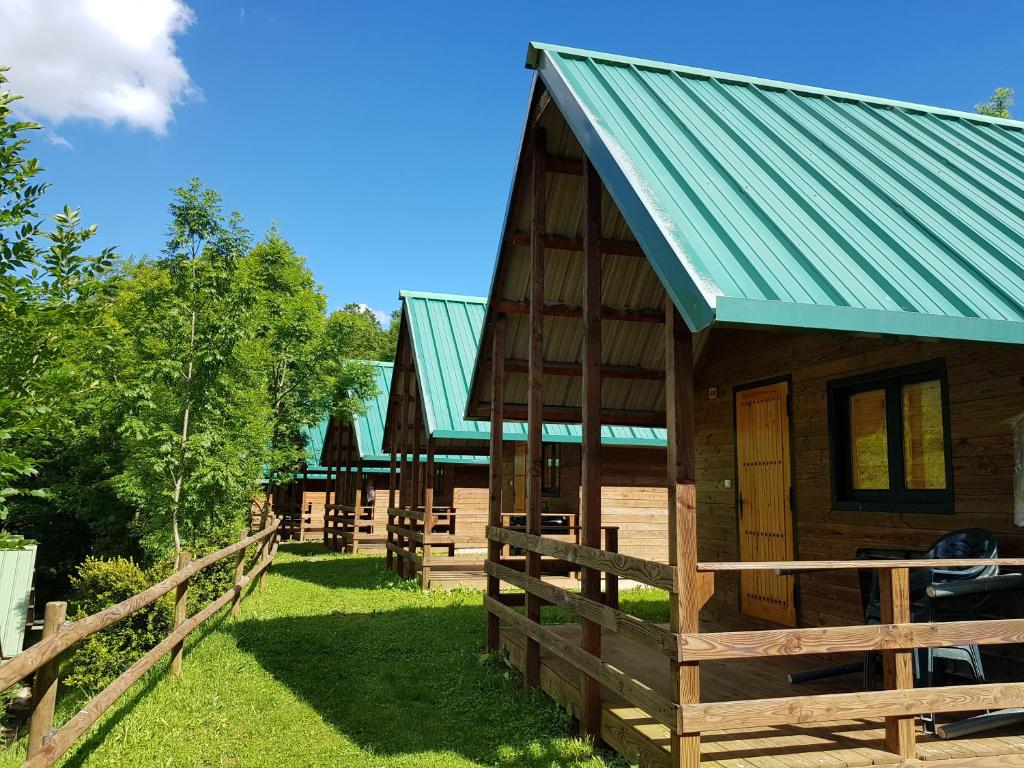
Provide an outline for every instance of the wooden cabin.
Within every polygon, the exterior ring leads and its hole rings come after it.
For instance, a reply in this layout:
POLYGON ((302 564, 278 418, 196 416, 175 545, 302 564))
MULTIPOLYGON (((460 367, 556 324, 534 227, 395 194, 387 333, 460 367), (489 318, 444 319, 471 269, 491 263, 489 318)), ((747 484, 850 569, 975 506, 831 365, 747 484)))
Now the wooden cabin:
MULTIPOLYGON (((276 483, 270 490, 270 503, 275 515, 280 518, 280 535, 283 540, 299 541, 320 540, 323 532, 322 515, 326 489, 326 470, 320 460, 330 417, 326 416, 317 423, 301 429, 307 445, 307 460, 298 471, 285 482, 276 483)), ((261 496, 253 501, 251 512, 251 525, 254 531, 261 527, 265 497, 261 496)))
POLYGON ((353 553, 363 550, 383 550, 385 541, 385 519, 387 515, 390 456, 381 452, 383 430, 394 366, 392 362, 366 361, 374 369, 376 395, 363 402, 364 410, 352 420, 346 421, 336 417, 328 417, 321 451, 318 455, 326 476, 325 495, 321 502, 323 544, 331 549, 353 553))
MULTIPOLYGON (((442 546, 448 554, 478 550, 482 556, 486 544, 488 469, 489 424, 464 418, 468 384, 485 315, 486 298, 404 291, 398 342, 398 374, 394 377, 384 441, 396 454, 417 455, 426 450, 426 462, 434 461, 434 471, 426 471, 426 463, 402 476, 415 479, 416 489, 405 489, 410 502, 412 536, 395 535, 392 551, 413 564, 425 586, 447 582, 484 583, 483 558, 438 562, 433 570, 421 561, 442 546), (435 535, 425 549, 419 539, 425 523, 418 518, 428 489, 433 500, 435 535), (432 478, 432 488, 424 480, 425 474, 432 478)), ((609 425, 602 434, 604 522, 611 549, 640 557, 664 559, 667 553, 665 532, 664 429, 609 425)), ((578 542, 581 456, 579 425, 551 424, 542 433, 542 522, 548 534, 578 542)), ((526 430, 523 424, 508 423, 505 429, 505 449, 502 454, 506 525, 525 527, 526 430)))
MULTIPOLYGON (((507 527, 506 463, 491 461, 489 523, 488 646, 507 649, 529 687, 543 687, 577 716, 583 731, 645 765, 770 767, 946 764, 964 766, 1024 765, 1020 648, 1024 539, 1013 511, 1021 509, 1024 394, 1024 124, 947 110, 567 48, 531 44, 527 65, 536 72, 466 411, 501 435, 507 420, 527 421, 526 533, 507 527), (607 424, 667 427, 668 562, 604 551, 601 430, 607 424), (543 428, 553 422, 582 423, 582 542, 553 541, 541 530, 543 428), (606 604, 607 577, 627 577, 665 591, 667 623, 647 622, 606 604), (582 565, 582 592, 564 591, 544 577, 549 559, 582 565), (579 617, 572 624, 541 624, 541 603, 555 603, 579 617), (528 552, 525 573, 501 564, 503 546, 528 552), (524 614, 504 604, 501 586, 526 590, 524 614)), ((492 437, 491 458, 506 455, 502 441, 492 437)))

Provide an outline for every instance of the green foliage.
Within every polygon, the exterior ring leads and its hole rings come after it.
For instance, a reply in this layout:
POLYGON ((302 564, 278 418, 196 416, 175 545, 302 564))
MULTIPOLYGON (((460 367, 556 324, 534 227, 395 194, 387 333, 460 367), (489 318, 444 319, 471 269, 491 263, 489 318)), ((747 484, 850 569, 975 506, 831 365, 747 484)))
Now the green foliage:
POLYGON ((97 229, 81 226, 79 212, 66 207, 52 218, 52 228, 37 210, 48 185, 34 181, 41 169, 36 159, 25 156, 28 140, 25 133, 39 128, 38 124, 13 120, 12 105, 19 97, 4 89, 6 68, 0 67, 0 328, 4 328, 0 338, 0 520, 7 520, 11 500, 17 496, 45 496, 44 488, 32 484, 46 451, 54 444, 54 436, 74 429, 75 422, 86 406, 95 381, 90 370, 75 365, 76 342, 93 324, 101 291, 100 276, 111 267, 114 257, 111 248, 94 255, 84 255, 81 250, 97 229))
MULTIPOLYGON (((173 627, 173 607, 170 598, 166 597, 137 612, 79 644, 69 663, 69 674, 62 680, 63 684, 96 692, 106 686, 146 652, 166 637, 173 627)), ((146 570, 130 559, 118 558, 107 560, 89 557, 81 564, 71 582, 70 610, 72 620, 83 618, 124 600, 142 591, 168 575, 170 571, 162 566, 146 570)))
POLYGON ((251 240, 238 214, 224 215, 219 195, 194 179, 174 191, 167 245, 163 258, 130 264, 117 292, 112 333, 118 346, 118 394, 124 411, 119 433, 127 446, 124 471, 114 480, 120 497, 138 509, 143 545, 151 555, 213 539, 228 540, 236 530, 256 489, 270 438, 269 419, 261 347, 251 332, 250 311, 255 296, 241 276, 240 265, 251 240))
POLYGON ((330 406, 332 383, 329 365, 324 364, 322 353, 326 323, 326 300, 304 260, 274 227, 262 242, 258 243, 242 261, 239 272, 252 297, 252 336, 257 340, 260 365, 266 380, 268 402, 271 413, 271 437, 266 464, 271 483, 296 470, 306 458, 306 442, 301 429, 318 421, 330 406))
POLYGON ((1010 108, 1014 102, 1013 96, 1014 92, 1012 88, 1001 87, 996 89, 987 102, 975 105, 975 111, 980 114, 1000 118, 1011 118, 1010 108))

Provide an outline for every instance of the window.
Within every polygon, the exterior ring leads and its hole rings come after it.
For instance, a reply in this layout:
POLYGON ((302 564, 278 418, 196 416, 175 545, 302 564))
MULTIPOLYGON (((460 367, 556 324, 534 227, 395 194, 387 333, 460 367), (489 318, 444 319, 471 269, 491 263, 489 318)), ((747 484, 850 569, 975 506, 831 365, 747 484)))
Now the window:
POLYGON ((559 444, 545 443, 542 446, 542 494, 546 496, 560 496, 560 448, 559 444))
POLYGON ((446 492, 446 472, 444 464, 437 464, 434 469, 434 494, 435 498, 444 496, 446 492))
POLYGON ((831 383, 829 389, 833 500, 837 508, 893 511, 920 511, 953 512, 952 478, 945 369, 943 361, 931 362, 831 383))

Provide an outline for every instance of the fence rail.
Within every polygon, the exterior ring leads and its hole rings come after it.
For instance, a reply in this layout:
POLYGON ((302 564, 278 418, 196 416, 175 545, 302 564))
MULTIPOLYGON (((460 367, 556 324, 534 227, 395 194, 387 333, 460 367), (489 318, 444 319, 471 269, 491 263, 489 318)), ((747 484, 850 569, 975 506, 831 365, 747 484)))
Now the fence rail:
POLYGON ((230 604, 232 617, 237 614, 244 589, 255 580, 262 589, 266 573, 276 555, 276 542, 280 521, 273 518, 265 529, 251 535, 242 534, 239 541, 190 563, 185 552, 178 560, 179 567, 173 575, 115 605, 79 620, 65 622, 66 602, 48 603, 46 607, 43 640, 0 665, 0 690, 5 690, 31 674, 35 675, 27 760, 21 768, 44 768, 53 765, 109 707, 163 657, 172 654, 171 673, 180 676, 181 649, 188 634, 230 604), (59 677, 59 658, 78 643, 157 601, 172 590, 176 592, 175 626, 171 633, 86 704, 81 710, 59 729, 53 730, 53 720, 59 677), (218 598, 190 618, 186 614, 187 586, 193 575, 233 555, 237 557, 233 585, 218 598), (260 544, 253 566, 248 573, 243 573, 246 550, 253 544, 260 544))
MULTIPOLYGON (((885 749, 909 760, 915 753, 914 717, 921 713, 958 712, 1024 706, 1024 688, 1018 683, 992 683, 924 688, 914 688, 912 653, 917 648, 1024 643, 1024 619, 998 619, 911 623, 909 573, 913 568, 949 568, 988 565, 1024 567, 1024 558, 993 559, 730 562, 697 564, 698 609, 712 596, 714 573, 754 570, 793 572, 872 569, 879 571, 882 624, 745 631, 676 633, 573 591, 568 591, 490 560, 485 565, 487 574, 669 658, 679 669, 710 661, 827 653, 880 652, 883 658, 884 690, 703 703, 670 701, 639 680, 489 596, 484 599, 488 612, 533 640, 590 679, 595 680, 669 728, 674 735, 700 738, 701 731, 757 729, 761 727, 856 718, 885 718, 885 749)), ((487 529, 488 540, 627 578, 676 594, 682 581, 679 567, 493 526, 487 529)), ((1017 585, 1018 578, 999 576, 1000 584, 1017 585)))

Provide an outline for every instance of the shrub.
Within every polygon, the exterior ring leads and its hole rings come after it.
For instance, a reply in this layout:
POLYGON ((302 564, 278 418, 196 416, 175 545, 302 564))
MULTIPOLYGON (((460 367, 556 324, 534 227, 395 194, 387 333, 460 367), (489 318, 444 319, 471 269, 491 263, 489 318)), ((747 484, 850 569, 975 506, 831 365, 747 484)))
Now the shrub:
MULTIPOLYGON (((172 593, 153 604, 127 617, 109 628, 86 639, 78 645, 70 661, 70 673, 65 680, 67 685, 93 691, 103 688, 166 636, 173 627, 172 593)), ((131 559, 120 558, 104 559, 89 557, 79 565, 71 581, 70 609, 72 618, 76 620, 104 609, 142 591, 168 575, 171 571, 160 564, 146 571, 131 559)))

